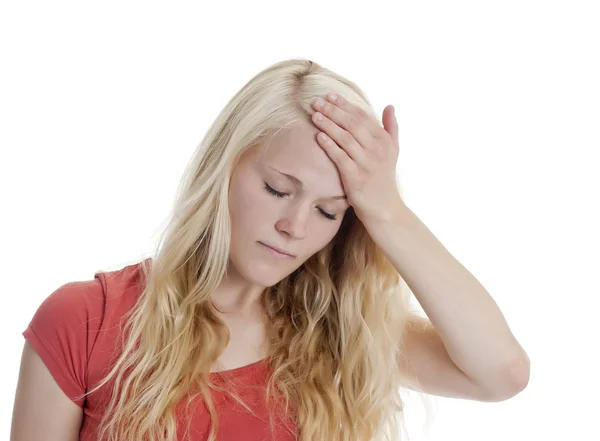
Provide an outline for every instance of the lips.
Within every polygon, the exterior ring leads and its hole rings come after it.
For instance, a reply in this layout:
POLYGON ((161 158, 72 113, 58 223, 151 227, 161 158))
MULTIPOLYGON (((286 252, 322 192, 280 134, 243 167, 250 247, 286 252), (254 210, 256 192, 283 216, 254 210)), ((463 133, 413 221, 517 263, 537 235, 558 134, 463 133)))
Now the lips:
POLYGON ((274 246, 272 246, 268 244, 261 242, 260 243, 279 252, 280 253, 285 254, 291 257, 295 257, 295 256, 289 253, 284 250, 274 246))

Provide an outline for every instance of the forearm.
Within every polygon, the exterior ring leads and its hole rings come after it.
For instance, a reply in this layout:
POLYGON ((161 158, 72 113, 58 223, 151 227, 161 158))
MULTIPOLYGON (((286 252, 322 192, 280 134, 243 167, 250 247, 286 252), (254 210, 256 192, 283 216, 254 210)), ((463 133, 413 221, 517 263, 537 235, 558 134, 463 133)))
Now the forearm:
POLYGON ((497 304, 472 274, 459 262, 448 251, 415 214, 403 204, 391 220, 372 225, 370 233, 406 282, 439 334, 449 355, 457 367, 476 382, 493 387, 499 382, 506 382, 507 376, 528 376, 528 357, 514 336, 497 304))

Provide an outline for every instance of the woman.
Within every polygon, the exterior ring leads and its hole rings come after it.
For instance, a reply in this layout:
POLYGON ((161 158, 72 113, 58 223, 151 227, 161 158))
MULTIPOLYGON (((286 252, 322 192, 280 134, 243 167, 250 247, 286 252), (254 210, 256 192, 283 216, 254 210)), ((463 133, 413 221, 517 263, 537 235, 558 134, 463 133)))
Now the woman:
POLYGON ((484 289, 442 246, 402 201, 395 180, 398 145, 397 126, 391 105, 384 109, 381 128, 365 94, 354 83, 309 60, 287 60, 266 68, 247 83, 222 110, 185 172, 171 220, 154 257, 116 271, 96 273, 93 280, 71 282, 59 288, 40 306, 27 330, 13 417, 12 440, 39 439, 52 440, 176 440, 193 439, 367 440, 400 434, 396 418, 403 414, 402 386, 425 393, 486 401, 504 400, 526 387, 529 359, 508 328, 500 311, 484 289), (410 288, 433 323, 410 310, 410 288), (327 95, 336 92, 337 101, 327 95))

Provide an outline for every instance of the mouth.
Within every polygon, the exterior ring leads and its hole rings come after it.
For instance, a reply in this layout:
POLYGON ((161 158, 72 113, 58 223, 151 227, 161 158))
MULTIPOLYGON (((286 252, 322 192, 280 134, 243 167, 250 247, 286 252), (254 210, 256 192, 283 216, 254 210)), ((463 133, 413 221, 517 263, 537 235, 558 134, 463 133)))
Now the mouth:
POLYGON ((294 255, 290 254, 279 248, 268 245, 262 242, 259 242, 259 243, 268 248, 278 255, 282 256, 283 257, 288 257, 292 258, 295 257, 294 255))

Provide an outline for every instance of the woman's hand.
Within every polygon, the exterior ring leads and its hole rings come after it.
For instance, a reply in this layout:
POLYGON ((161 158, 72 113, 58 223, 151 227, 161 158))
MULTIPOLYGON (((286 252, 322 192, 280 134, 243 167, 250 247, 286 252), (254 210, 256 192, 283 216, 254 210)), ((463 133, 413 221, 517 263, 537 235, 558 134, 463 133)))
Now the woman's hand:
POLYGON ((396 184, 396 166, 399 152, 398 135, 398 127, 394 112, 393 106, 385 106, 382 119, 384 127, 358 107, 341 97, 334 98, 329 94, 326 101, 318 99, 313 102, 313 107, 317 110, 312 117, 314 124, 322 131, 317 136, 318 142, 338 168, 349 203, 363 224, 385 222, 390 221, 404 206, 396 184))

